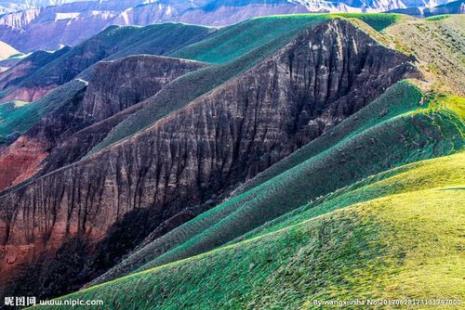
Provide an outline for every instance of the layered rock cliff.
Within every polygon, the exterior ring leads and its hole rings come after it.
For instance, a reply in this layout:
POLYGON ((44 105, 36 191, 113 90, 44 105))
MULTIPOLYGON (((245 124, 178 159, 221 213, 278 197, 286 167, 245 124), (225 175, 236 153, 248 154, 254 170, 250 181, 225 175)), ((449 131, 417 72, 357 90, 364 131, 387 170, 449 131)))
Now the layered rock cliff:
MULTIPOLYGON (((73 164, 49 173, 4 193, 0 198, 0 275, 4 276, 6 271, 14 277, 19 277, 27 270, 36 270, 39 274, 33 280, 40 284, 53 282, 54 272, 39 272, 51 269, 46 258, 58 253, 73 253, 83 259, 69 273, 64 291, 83 283, 114 263, 162 223, 190 207, 195 207, 220 196, 241 182, 255 175, 321 134, 377 97, 389 86, 403 78, 419 76, 409 57, 380 45, 348 21, 334 20, 305 31, 277 53, 244 73, 197 99, 184 108, 169 115, 132 137, 73 164), (81 241, 87 246, 77 247, 72 245, 81 241), (120 242, 109 242, 117 237, 120 242), (111 255, 112 261, 104 260, 111 255)), ((115 96, 86 96, 85 111, 94 113, 95 117, 104 117, 107 112, 100 109, 100 101, 115 96)), ((31 283, 30 291, 35 287, 44 288, 36 294, 46 296, 58 292, 31 283)), ((102 82, 94 89, 113 89, 111 83, 102 82)))

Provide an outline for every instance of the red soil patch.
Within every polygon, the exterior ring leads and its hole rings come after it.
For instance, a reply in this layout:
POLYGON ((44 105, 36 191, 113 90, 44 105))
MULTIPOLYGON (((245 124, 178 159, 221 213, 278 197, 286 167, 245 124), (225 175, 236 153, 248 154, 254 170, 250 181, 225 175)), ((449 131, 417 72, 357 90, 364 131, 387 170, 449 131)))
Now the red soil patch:
POLYGON ((0 191, 20 183, 35 175, 39 170, 41 162, 46 158, 48 154, 45 150, 45 145, 37 140, 22 136, 0 154, 0 191))

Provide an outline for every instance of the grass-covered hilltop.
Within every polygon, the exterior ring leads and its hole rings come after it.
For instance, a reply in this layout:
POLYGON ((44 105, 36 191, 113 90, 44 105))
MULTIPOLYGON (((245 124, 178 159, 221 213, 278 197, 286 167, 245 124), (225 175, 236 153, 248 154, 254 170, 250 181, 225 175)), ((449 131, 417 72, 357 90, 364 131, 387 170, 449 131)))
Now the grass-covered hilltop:
MULTIPOLYGON (((102 42, 105 57, 96 58, 59 83, 47 96, 28 104, 12 101, 0 106, 0 139, 7 141, 40 141, 45 161, 23 170, 34 175, 0 193, 0 214, 11 231, 4 244, 13 248, 22 235, 18 231, 26 229, 29 240, 37 240, 39 227, 53 236, 30 266, 26 264, 27 276, 17 277, 15 292, 33 291, 37 285, 53 287, 72 282, 55 300, 103 300, 102 309, 323 309, 338 307, 346 309, 436 308, 463 309, 465 305, 465 15, 450 15, 421 19, 399 14, 299 14, 255 18, 224 28, 207 28, 188 25, 155 25, 142 28, 110 28, 91 40, 102 42), (97 80, 111 64, 142 53, 156 55, 171 74, 156 76, 157 92, 139 95, 97 80), (99 118, 98 98, 123 101, 114 114, 99 118), (68 123, 67 136, 49 140, 54 127, 68 123), (110 49, 113 36, 127 42, 110 49), (53 213, 54 219, 41 220, 41 211, 53 213), (57 111, 65 111, 67 116, 53 123, 57 111), (57 276, 49 280, 43 271, 51 270, 57 276), (164 30, 173 28, 178 37, 174 39, 164 30), (417 306, 382 302, 418 302, 417 306), (66 265, 59 265, 58 257, 67 257, 66 265), (425 301, 451 304, 426 305, 425 301), (84 141, 78 148, 72 141, 84 141)), ((44 80, 63 64, 81 58, 81 48, 89 55, 92 44, 84 42, 36 72, 44 80)), ((18 145, 4 143, 9 156, 15 156, 18 145)), ((41 82, 30 78, 23 81, 41 82)))

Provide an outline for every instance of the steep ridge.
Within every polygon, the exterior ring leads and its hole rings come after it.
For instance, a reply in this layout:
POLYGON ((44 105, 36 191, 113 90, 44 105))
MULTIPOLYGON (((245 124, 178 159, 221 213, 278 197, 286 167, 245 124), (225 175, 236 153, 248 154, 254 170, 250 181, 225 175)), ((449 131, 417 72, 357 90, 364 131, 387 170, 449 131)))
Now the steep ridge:
POLYGON ((84 154, 75 151, 71 152, 73 148, 79 150, 84 147, 83 141, 69 140, 70 135, 97 122, 105 119, 157 93, 167 83, 188 72, 202 67, 203 65, 195 62, 155 56, 132 56, 115 61, 101 62, 94 67, 89 81, 85 81, 86 87, 80 90, 67 102, 62 102, 60 106, 53 106, 54 110, 46 114, 38 123, 0 154, 0 170, 3 176, 0 185, 0 190, 18 184, 37 173, 43 160, 48 157, 48 164, 60 169, 62 158, 78 158, 84 154), (48 156, 51 150, 58 144, 66 145, 55 150, 48 156), (26 160, 24 156, 33 161, 26 160), (62 149, 67 148, 66 152, 62 149))
MULTIPOLYGON (((71 136, 67 136, 66 140, 51 151, 40 173, 46 173, 71 163, 80 158, 97 144, 99 148, 116 137, 122 132, 127 136, 151 124, 161 117, 161 112, 166 114, 179 108, 228 79, 252 66, 268 55, 270 55, 291 39, 300 30, 328 19, 328 15, 303 15, 286 17, 281 16, 256 19, 239 27, 242 34, 252 38, 260 38, 257 42, 252 41, 250 45, 245 45, 240 52, 247 54, 225 65, 213 66, 199 70, 168 83, 161 91, 154 96, 99 122, 87 127, 71 136), (267 30, 268 34, 265 39, 260 37, 262 32, 267 30), (269 31, 269 26, 273 26, 272 31, 269 31), (248 25, 252 27, 242 27, 248 25), (107 135, 111 130, 111 134, 107 135)), ((45 104, 40 101, 40 104, 24 105, 15 108, 11 111, 10 105, 5 106, 7 115, 6 122, 4 128, 7 143, 16 139, 15 130, 21 133, 30 128, 34 118, 29 114, 35 114, 36 107, 45 104)), ((145 44, 140 45, 130 43, 127 47, 106 59, 118 58, 127 53, 140 51, 145 44)), ((94 79, 100 73, 91 66, 79 75, 78 80, 87 80, 94 79)), ((146 31, 140 35, 146 43, 150 43, 153 35, 155 41, 160 40, 158 32, 153 32, 150 27, 145 27, 146 31)), ((73 92, 66 84, 54 91, 59 93, 65 92, 67 96, 73 92)), ((215 37, 224 38, 223 33, 229 33, 228 29, 219 32, 215 37)), ((56 100, 41 100, 47 103, 56 100)), ((235 51, 233 56, 239 55, 235 51)), ((168 38, 161 41, 169 41, 168 38)))
MULTIPOLYGON (((239 54, 234 48, 236 44, 225 39, 230 32, 227 28, 215 34, 214 38, 221 38, 226 42, 223 47, 234 50, 227 59, 234 59, 226 64, 217 66, 210 66, 182 76, 169 83, 157 94, 137 104, 78 132, 52 151, 40 173, 47 173, 71 163, 80 158, 92 148, 92 152, 102 148, 118 139, 128 136, 150 125, 163 116, 185 105, 190 101, 214 88, 232 77, 249 68, 284 45, 303 29, 327 20, 330 16, 324 15, 302 15, 300 16, 258 18, 240 25, 240 33, 252 39, 250 44, 244 44, 239 54), (267 32, 267 36, 262 37, 263 30, 267 32)), ((134 50, 130 44, 129 47, 112 55, 107 59, 118 58, 129 52, 141 52, 140 48, 134 50)), ((88 80, 99 73, 91 68, 80 74, 78 78, 88 80)), ((150 30, 141 35, 145 42, 150 42, 149 36, 153 34, 150 30)), ((210 36, 204 41, 211 41, 210 36)), ((196 59, 193 53, 191 58, 196 59)), ((238 28, 234 26, 230 28, 238 28)))
MULTIPOLYGON (((162 24, 143 27, 120 27, 114 26, 109 28, 79 45, 64 52, 55 52, 61 54, 32 72, 27 70, 27 75, 23 74, 24 78, 14 83, 6 84, 3 88, 6 92, 1 101, 18 100, 30 102, 38 99, 47 94, 50 90, 71 80, 84 70, 101 60, 119 58, 135 54, 167 55, 184 46, 205 38, 213 29, 199 26, 178 24, 162 24), (12 86, 10 90, 5 87, 12 86)), ((29 60, 25 58, 24 63, 20 63, 9 71, 14 71, 28 65, 29 60)))
MULTIPOLYGON (((192 207, 215 197, 240 182, 255 175, 363 107, 396 81, 409 76, 419 76, 408 57, 379 45, 366 34, 347 21, 336 19, 307 30, 271 57, 211 92, 195 100, 186 107, 162 119, 138 135, 103 150, 75 164, 56 171, 8 192, 0 198, 3 248, 4 260, 1 267, 19 275, 22 263, 35 261, 41 255, 45 259, 62 247, 64 253, 74 253, 73 243, 87 241, 91 252, 94 244, 103 238, 111 238, 111 231, 106 235, 109 228, 122 220, 126 232, 131 232, 131 225, 141 225, 136 219, 150 221, 153 228, 188 206, 192 207), (29 227, 27 223, 36 223, 40 229, 29 227), (17 224, 25 228, 19 231, 17 224)), ((35 270, 47 269, 47 263, 36 261, 35 270)), ((40 277, 33 277, 38 281, 49 281, 40 277)), ((114 249, 124 254, 128 249, 114 249)), ((82 272, 78 265, 72 272, 82 272)), ((38 292, 45 296, 51 292, 38 292)), ((89 252, 84 256, 89 261, 89 252)))
POLYGON ((80 159, 107 134, 117 124, 129 114, 134 112, 133 106, 155 95, 168 86, 171 82, 188 73, 203 68, 204 64, 192 61, 155 56, 141 55, 143 56, 131 56, 117 60, 100 62, 92 70, 91 77, 78 114, 86 115, 86 124, 91 124, 71 135, 68 129, 66 138, 61 140, 52 151, 44 163, 41 173, 48 173, 80 159))

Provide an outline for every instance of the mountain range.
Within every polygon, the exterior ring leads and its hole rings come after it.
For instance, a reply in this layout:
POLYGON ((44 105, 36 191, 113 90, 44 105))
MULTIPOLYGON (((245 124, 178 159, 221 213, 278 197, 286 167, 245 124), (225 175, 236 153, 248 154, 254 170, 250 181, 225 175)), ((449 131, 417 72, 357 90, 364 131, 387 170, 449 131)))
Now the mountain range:
POLYGON ((11 0, 7 1, 0 1, 0 13, 9 13, 27 9, 40 8, 51 6, 55 6, 65 4, 64 3, 90 1, 88 0, 11 0))
POLYGON ((105 1, 92 1, 65 3, 55 6, 35 8, 32 2, 23 2, 32 8, 15 12, 0 16, 0 40, 23 52, 31 52, 39 49, 48 50, 56 50, 66 45, 73 46, 101 31, 111 25, 136 25, 143 26, 155 23, 170 22, 178 22, 216 26, 223 26, 233 24, 249 18, 267 15, 312 12, 379 12, 399 9, 432 7, 443 4, 447 4, 449 0, 392 0, 384 1, 374 0, 364 1, 342 0, 335 1, 277 0, 236 0, 232 1, 206 0, 198 0, 194 1, 178 0, 146 1, 142 0, 109 0, 105 1))
POLYGON ((433 7, 414 7, 399 9, 391 10, 390 13, 400 13, 418 17, 430 17, 438 15, 453 14, 465 14, 465 1, 463 0, 451 2, 433 7))
MULTIPOLYGON (((52 51, 35 51, 21 58, 0 75, 1 96, 0 121, 0 296, 35 296, 40 300, 103 300, 101 308, 122 309, 318 308, 332 300, 425 300, 448 298, 455 302, 464 299, 463 222, 465 218, 465 15, 446 15, 420 19, 402 14, 380 13, 325 13, 317 14, 288 14, 251 18, 222 28, 172 22, 141 26, 110 26, 77 44, 52 51)), ((153 4, 137 7, 144 11, 153 4)))

